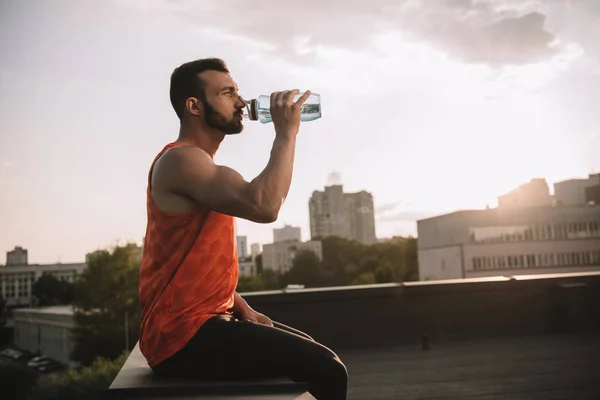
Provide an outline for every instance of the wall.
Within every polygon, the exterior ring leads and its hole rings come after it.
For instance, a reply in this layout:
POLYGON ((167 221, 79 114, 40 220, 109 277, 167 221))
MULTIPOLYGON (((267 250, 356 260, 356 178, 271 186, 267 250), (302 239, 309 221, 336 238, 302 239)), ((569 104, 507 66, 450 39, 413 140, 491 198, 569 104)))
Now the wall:
POLYGON ((461 246, 453 246, 449 247, 421 250, 418 251, 419 276, 422 281, 437 279, 456 279, 464 277, 461 254, 461 246))
POLYGON ((40 350, 43 355, 48 356, 62 363, 68 364, 73 346, 70 330, 73 326, 72 313, 72 309, 68 306, 57 306, 32 309, 17 309, 13 310, 15 323, 14 336, 14 342, 17 347, 36 353, 40 350))
POLYGON ((252 307, 274 319, 309 333, 317 340, 333 349, 357 347, 361 348, 391 344, 419 346, 423 334, 430 335, 433 347, 436 342, 502 335, 533 335, 553 332, 590 331, 600 333, 600 296, 600 273, 590 274, 573 274, 558 277, 542 276, 518 278, 514 280, 506 278, 434 282, 419 282, 402 284, 372 285, 334 289, 310 290, 286 293, 277 292, 247 294, 243 295, 252 307))

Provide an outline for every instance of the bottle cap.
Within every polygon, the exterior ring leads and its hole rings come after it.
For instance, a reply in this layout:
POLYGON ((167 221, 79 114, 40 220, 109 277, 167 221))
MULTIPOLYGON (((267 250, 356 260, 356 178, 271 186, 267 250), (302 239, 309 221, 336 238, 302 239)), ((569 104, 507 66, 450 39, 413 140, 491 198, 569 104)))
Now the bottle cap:
POLYGON ((257 101, 256 99, 253 99, 246 101, 246 108, 248 112, 248 118, 255 121, 258 120, 257 109, 257 101))

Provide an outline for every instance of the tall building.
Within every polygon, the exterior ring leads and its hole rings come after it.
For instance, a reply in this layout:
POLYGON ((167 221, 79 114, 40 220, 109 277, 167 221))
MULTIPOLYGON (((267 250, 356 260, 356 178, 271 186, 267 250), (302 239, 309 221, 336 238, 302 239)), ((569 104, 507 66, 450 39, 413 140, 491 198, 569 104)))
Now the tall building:
POLYGON ((553 200, 548 185, 545 179, 541 178, 534 178, 530 182, 520 185, 515 189, 503 195, 498 197, 498 207, 503 208, 517 207, 521 208, 528 207, 552 206, 553 200))
POLYGON ((344 193, 342 185, 326 186, 324 191, 314 191, 309 203, 311 238, 336 236, 366 244, 372 244, 376 242, 374 207, 372 195, 365 191, 354 193, 344 193))
POLYGON ((294 227, 286 224, 283 228, 279 228, 273 229, 274 242, 293 241, 301 241, 301 227, 294 227))
POLYGON ((572 179, 560 182, 554 183, 554 197, 556 202, 561 205, 572 206, 586 205, 591 202, 595 202, 595 204, 600 204, 599 198, 600 196, 600 173, 595 174, 590 174, 587 179, 572 179))
POLYGON ((241 261, 249 257, 248 252, 247 237, 245 236, 238 236, 236 237, 237 245, 238 257, 241 261))
POLYGON ((417 221, 418 235, 418 257, 420 280, 450 279, 494 276, 539 274, 594 271, 600 271, 600 206, 556 207, 503 208, 461 211, 417 221))

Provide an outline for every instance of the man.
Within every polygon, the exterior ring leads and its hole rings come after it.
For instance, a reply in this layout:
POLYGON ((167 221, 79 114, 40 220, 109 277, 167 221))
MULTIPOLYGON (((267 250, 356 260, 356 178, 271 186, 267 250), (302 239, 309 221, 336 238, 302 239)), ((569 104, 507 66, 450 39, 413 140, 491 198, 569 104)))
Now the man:
POLYGON ((243 130, 242 111, 246 105, 224 62, 219 59, 202 59, 183 64, 171 76, 170 100, 180 122, 179 138, 174 142, 167 144, 156 157, 150 169, 147 193, 147 213, 148 221, 140 272, 140 298, 142 309, 140 348, 154 372, 167 376, 195 376, 212 379, 263 378, 286 375, 295 380, 308 382, 310 391, 317 399, 346 399, 347 370, 336 354, 304 333, 270 320, 267 316, 252 309, 236 291, 238 271, 234 217, 261 223, 269 223, 276 220, 290 186, 302 105, 310 94, 310 90, 294 103, 293 98, 299 90, 276 92, 271 95, 271 111, 275 132, 270 158, 264 170, 253 181, 247 182, 233 169, 213 163, 215 154, 226 135, 239 133, 243 130))

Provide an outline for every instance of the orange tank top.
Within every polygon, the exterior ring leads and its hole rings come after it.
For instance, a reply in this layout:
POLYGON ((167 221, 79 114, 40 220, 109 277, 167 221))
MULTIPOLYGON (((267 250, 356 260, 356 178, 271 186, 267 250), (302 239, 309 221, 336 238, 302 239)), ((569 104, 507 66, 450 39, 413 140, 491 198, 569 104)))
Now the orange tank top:
POLYGON ((153 201, 151 194, 151 180, 154 164, 165 151, 180 144, 169 142, 155 158, 149 171, 147 191, 147 225, 139 277, 139 294, 142 311, 139 348, 151 367, 165 360, 184 347, 202 325, 210 318, 218 314, 231 313, 238 276, 238 264, 234 217, 200 207, 187 213, 169 213, 161 211, 153 201), (187 257, 181 260, 188 249, 187 257), (172 276, 178 266, 178 271, 172 276))

